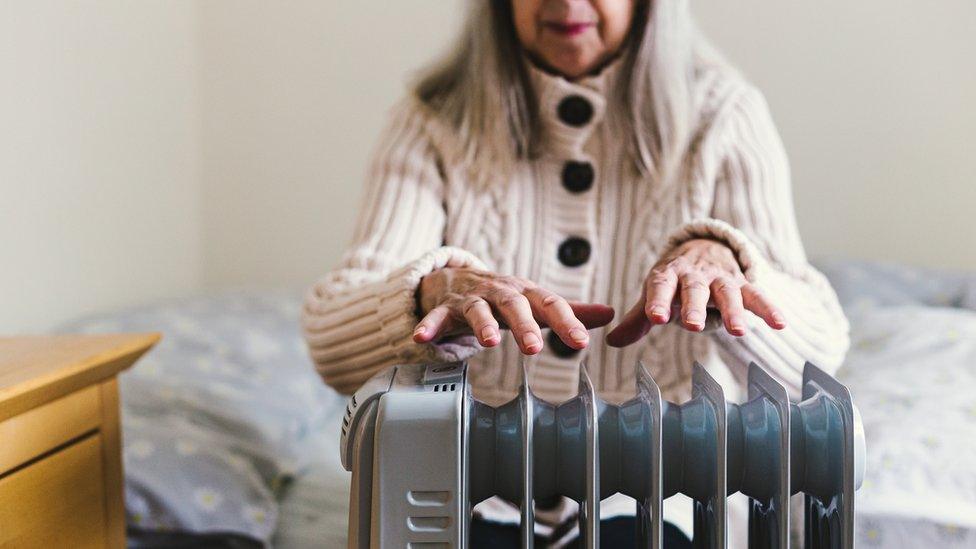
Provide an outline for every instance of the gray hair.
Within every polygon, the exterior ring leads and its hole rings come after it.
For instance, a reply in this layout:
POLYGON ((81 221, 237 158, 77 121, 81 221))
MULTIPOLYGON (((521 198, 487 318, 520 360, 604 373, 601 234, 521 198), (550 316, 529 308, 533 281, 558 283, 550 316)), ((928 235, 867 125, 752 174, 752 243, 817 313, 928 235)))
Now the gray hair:
MULTIPOLYGON (((518 159, 535 157, 540 141, 540 123, 529 76, 521 62, 523 51, 514 28, 511 0, 472 0, 464 29, 451 53, 427 70, 414 88, 414 93, 452 129, 458 144, 455 155, 477 178, 498 175, 513 167, 518 159)), ((621 76, 609 92, 608 102, 619 106, 608 110, 608 117, 614 117, 613 124, 629 136, 628 151, 639 173, 667 182, 682 163, 698 122, 698 111, 693 92, 695 69, 702 60, 720 61, 717 55, 700 36, 692 21, 687 0, 637 0, 630 37, 622 48, 621 76)))

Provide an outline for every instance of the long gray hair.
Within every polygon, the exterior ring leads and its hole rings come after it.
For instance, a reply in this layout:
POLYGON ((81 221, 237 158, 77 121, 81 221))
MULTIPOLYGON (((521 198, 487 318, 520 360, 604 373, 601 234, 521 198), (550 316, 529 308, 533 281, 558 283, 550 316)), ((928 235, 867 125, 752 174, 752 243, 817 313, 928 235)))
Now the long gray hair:
MULTIPOLYGON (((414 88, 414 93, 447 123, 454 132, 458 158, 475 176, 499 175, 512 168, 518 159, 534 157, 540 142, 540 126, 537 107, 528 76, 521 60, 523 52, 514 27, 511 0, 472 0, 464 28, 450 54, 427 70, 414 88)), ((692 21, 687 0, 637 0, 630 36, 622 47, 621 76, 609 92, 608 101, 623 107, 608 109, 608 115, 628 139, 627 150, 640 174, 666 182, 683 160, 698 121, 697 108, 692 90, 695 68, 703 59, 719 61, 717 55, 700 36, 692 21)))

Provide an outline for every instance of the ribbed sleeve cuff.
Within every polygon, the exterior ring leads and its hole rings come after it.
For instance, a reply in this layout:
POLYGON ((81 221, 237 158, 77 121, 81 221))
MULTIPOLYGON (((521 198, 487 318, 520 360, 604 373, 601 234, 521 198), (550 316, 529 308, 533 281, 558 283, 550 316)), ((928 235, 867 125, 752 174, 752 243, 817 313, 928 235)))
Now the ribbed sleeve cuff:
POLYGON ((757 282, 765 275, 769 268, 768 262, 758 251, 753 243, 742 231, 723 221, 716 219, 707 218, 692 221, 682 225, 672 232, 668 238, 666 248, 661 255, 665 255, 682 244, 690 240, 701 238, 717 240, 727 245, 733 252, 746 279, 752 282, 757 282))
POLYGON ((486 265, 470 252, 456 247, 445 246, 430 251, 378 280, 339 284, 327 277, 313 287, 306 298, 302 319, 304 333, 312 356, 321 375, 333 386, 346 388, 356 386, 380 369, 393 364, 463 360, 482 349, 474 336, 464 336, 429 344, 418 344, 412 340, 413 329, 417 322, 415 294, 422 277, 440 268, 451 267, 465 267, 486 270, 486 265))
POLYGON ((416 260, 393 272, 388 276, 386 287, 382 293, 377 313, 383 337, 390 345, 396 348, 398 358, 405 361, 416 361, 418 351, 428 359, 439 362, 463 360, 481 349, 474 336, 461 336, 427 344, 417 344, 412 339, 414 326, 421 320, 417 317, 416 293, 423 276, 442 268, 471 268, 481 270, 488 270, 484 262, 466 250, 450 246, 444 246, 426 253, 416 260))
MULTIPOLYGON (((691 240, 698 239, 709 239, 718 241, 728 246, 732 251, 744 275, 749 282, 756 283, 764 278, 769 269, 768 262, 761 255, 748 237, 740 230, 721 220, 709 218, 705 218, 688 222, 680 226, 671 233, 667 239, 667 243, 661 254, 662 257, 671 253, 674 249, 691 240)), ((713 332, 723 326, 721 316, 718 311, 710 308, 706 310, 706 318, 703 332, 713 332)))

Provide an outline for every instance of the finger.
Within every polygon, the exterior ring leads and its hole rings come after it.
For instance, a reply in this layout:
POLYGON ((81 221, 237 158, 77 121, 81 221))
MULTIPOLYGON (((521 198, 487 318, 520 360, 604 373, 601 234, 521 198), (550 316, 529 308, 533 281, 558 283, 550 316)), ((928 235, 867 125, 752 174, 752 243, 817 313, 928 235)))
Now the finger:
POLYGON ((606 339, 607 344, 614 347, 623 347, 631 344, 637 341, 646 335, 653 325, 644 313, 646 297, 646 292, 642 290, 641 295, 637 301, 627 312, 619 324, 607 334, 606 339))
POLYGON ((786 324, 785 319, 777 307, 773 305, 757 287, 751 284, 746 284, 741 289, 744 307, 761 318, 771 327, 778 330, 785 328, 786 324))
POLYGON ((413 340, 418 343, 427 343, 435 339, 452 328, 454 324, 449 307, 445 305, 440 305, 430 310, 418 324, 415 328, 413 336, 413 340))
POLYGON ((646 282, 646 292, 648 297, 645 304, 644 311, 648 319, 655 324, 664 324, 670 321, 671 313, 671 307, 677 290, 678 280, 677 273, 672 269, 666 269, 653 272, 646 282))
POLYGON ((709 298, 709 289, 702 276, 696 273, 690 273, 682 276, 680 280, 681 304, 681 318, 683 327, 690 331, 701 332, 704 328, 706 313, 706 308, 709 298))
POLYGON ((607 325, 613 320, 615 313, 613 308, 604 304, 568 301, 568 303, 573 312, 574 316, 588 329, 596 328, 607 325))
POLYGON ((576 349, 582 349, 586 347, 589 340, 589 336, 585 327, 576 317, 572 309, 566 300, 554 293, 538 287, 526 289, 524 294, 528 299, 537 318, 546 324, 557 334, 560 339, 570 347, 576 349))
POLYGON ((477 296, 470 296, 464 300, 461 307, 463 316, 483 346, 490 347, 497 345, 500 341, 499 325, 493 314, 490 306, 487 301, 477 296))
POLYGON ((727 278, 719 277, 714 280, 710 286, 711 296, 720 312, 726 329, 729 333, 735 336, 742 336, 746 334, 742 293, 740 286, 727 278))
POLYGON ((531 355, 538 353, 543 347, 540 328, 534 318, 528 299, 522 294, 510 289, 491 291, 487 299, 499 313, 515 337, 516 341, 523 353, 531 355))

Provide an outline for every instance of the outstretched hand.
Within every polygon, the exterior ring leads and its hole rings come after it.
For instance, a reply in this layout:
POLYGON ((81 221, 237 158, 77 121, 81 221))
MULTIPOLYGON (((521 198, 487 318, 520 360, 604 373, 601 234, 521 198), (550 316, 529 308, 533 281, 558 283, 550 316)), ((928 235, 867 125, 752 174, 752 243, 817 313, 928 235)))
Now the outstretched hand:
POLYGON ((511 330, 520 349, 524 354, 535 355, 543 349, 542 327, 550 327, 570 348, 583 349, 589 344, 588 329, 604 326, 612 320, 615 311, 609 306, 592 303, 570 302, 526 279, 467 268, 443 268, 426 275, 421 281, 419 292, 419 307, 424 316, 415 329, 413 338, 416 343, 427 343, 448 335, 473 332, 482 346, 492 347, 498 344, 501 338, 499 330, 506 327, 511 330))
POLYGON ((646 277, 640 298, 624 316, 619 325, 606 335, 607 345, 618 347, 627 346, 641 339, 653 326, 669 323, 677 312, 679 325, 691 332, 700 332, 705 328, 706 308, 713 307, 720 312, 725 329, 734 336, 741 336, 746 334, 745 314, 749 311, 761 318, 773 329, 783 329, 786 325, 782 314, 765 295, 745 278, 732 250, 721 242, 708 239, 693 239, 677 247, 669 254, 661 258, 646 277))

